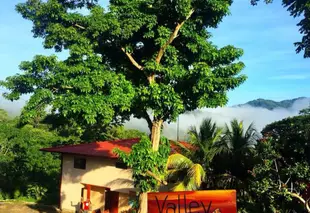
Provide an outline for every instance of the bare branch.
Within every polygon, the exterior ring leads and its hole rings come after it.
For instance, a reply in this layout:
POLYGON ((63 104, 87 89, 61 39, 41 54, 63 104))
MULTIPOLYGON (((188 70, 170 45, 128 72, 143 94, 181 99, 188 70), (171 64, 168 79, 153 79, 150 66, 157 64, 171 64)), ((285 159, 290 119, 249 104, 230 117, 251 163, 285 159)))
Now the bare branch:
POLYGON ((86 28, 78 24, 73 25, 81 29, 85 30, 86 28))
POLYGON ((305 203, 305 207, 308 212, 309 213, 310 213, 310 207, 309 206, 310 198, 308 198, 305 203))
POLYGON ((278 168, 276 160, 274 160, 276 170, 278 178, 279 185, 279 189, 281 189, 282 185, 282 182, 280 177, 278 168))
POLYGON ((125 48, 121 48, 122 50, 126 55, 130 61, 134 66, 140 70, 143 70, 143 67, 134 59, 130 53, 126 52, 125 48))
POLYGON ((63 89, 73 89, 73 87, 71 86, 66 86, 64 85, 60 87, 63 89))
POLYGON ((310 213, 309 200, 310 199, 305 200, 298 194, 297 193, 289 192, 288 193, 289 195, 295 198, 296 198, 304 204, 306 209, 308 213, 310 213))
POLYGON ((291 192, 293 192, 293 181, 291 181, 291 192))
POLYGON ((288 180, 283 184, 287 185, 290 180, 290 178, 288 178, 288 180))
POLYGON ((168 40, 160 49, 158 53, 156 58, 156 62, 159 64, 166 49, 174 40, 178 35, 179 32, 181 28, 187 20, 191 17, 194 12, 193 8, 189 13, 185 19, 185 20, 180 23, 178 23, 174 30, 171 34, 168 40))

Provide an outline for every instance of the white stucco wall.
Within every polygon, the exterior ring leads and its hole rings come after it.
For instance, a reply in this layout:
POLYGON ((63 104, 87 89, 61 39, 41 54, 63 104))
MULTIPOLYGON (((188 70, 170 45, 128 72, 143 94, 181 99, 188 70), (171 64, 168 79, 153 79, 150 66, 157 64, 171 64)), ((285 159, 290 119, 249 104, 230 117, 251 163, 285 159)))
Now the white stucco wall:
POLYGON ((128 193, 135 190, 133 185, 132 174, 131 170, 127 170, 116 168, 115 165, 116 160, 92 157, 86 157, 86 170, 78 169, 74 169, 74 156, 72 155, 63 154, 62 174, 61 191, 61 209, 75 211, 78 207, 78 205, 81 199, 81 189, 85 186, 81 183, 88 184, 103 187, 110 188, 111 191, 117 191, 123 193, 128 193))

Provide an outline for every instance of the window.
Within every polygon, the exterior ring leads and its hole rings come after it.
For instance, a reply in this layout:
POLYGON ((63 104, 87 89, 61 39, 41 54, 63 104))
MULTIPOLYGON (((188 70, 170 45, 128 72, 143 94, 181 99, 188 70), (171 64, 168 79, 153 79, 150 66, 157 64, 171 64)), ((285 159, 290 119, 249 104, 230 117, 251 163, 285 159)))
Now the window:
POLYGON ((79 169, 84 169, 85 171, 86 167, 86 159, 84 158, 79 157, 75 157, 74 160, 74 168, 79 169))
POLYGON ((125 169, 127 169, 128 168, 126 164, 121 161, 117 161, 115 165, 116 168, 125 169))

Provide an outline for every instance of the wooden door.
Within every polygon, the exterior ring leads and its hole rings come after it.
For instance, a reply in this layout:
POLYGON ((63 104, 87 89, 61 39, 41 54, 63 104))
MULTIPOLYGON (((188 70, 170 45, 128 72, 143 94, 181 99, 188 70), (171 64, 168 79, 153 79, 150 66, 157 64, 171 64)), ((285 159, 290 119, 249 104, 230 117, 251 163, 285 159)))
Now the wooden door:
POLYGON ((106 192, 105 203, 105 210, 108 210, 109 212, 110 213, 118 213, 119 197, 119 192, 112 191, 108 191, 106 192))

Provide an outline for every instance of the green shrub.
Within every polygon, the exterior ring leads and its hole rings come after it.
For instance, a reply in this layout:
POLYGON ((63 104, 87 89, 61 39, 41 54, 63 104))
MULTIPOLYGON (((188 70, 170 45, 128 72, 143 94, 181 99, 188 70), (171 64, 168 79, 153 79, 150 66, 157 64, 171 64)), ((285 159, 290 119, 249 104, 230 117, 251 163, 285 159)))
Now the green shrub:
POLYGON ((29 198, 33 198, 38 201, 42 199, 42 198, 46 196, 47 190, 46 188, 36 184, 29 184, 27 187, 27 197, 29 198))
POLYGON ((20 190, 19 189, 15 189, 14 193, 13 194, 13 198, 16 199, 17 199, 22 196, 22 194, 20 190))
POLYGON ((0 200, 4 200, 4 198, 1 191, 0 192, 0 200))
POLYGON ((11 198, 10 194, 6 192, 4 192, 4 191, 0 189, 0 200, 6 200, 11 198))

